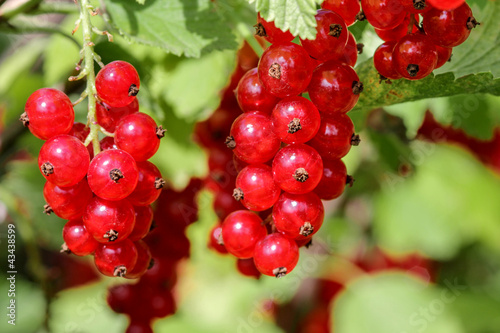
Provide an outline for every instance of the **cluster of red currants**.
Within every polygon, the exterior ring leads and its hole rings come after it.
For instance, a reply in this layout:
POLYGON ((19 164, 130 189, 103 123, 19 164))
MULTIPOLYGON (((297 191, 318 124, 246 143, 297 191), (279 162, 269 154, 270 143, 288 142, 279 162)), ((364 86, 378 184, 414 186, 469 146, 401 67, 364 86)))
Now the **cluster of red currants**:
POLYGON ((291 272, 297 263, 299 256, 299 247, 310 243, 312 237, 322 226, 324 215, 322 200, 331 200, 341 195, 346 184, 352 182, 341 159, 349 152, 351 145, 359 144, 359 137, 355 135, 352 120, 345 114, 355 106, 363 87, 355 71, 345 60, 351 52, 345 50, 350 36, 344 19, 333 11, 321 9, 316 13, 317 33, 315 40, 301 40, 302 46, 291 42, 294 37, 289 33, 276 28, 274 24, 258 17, 257 34, 272 43, 264 52, 256 68, 251 69, 241 77, 235 91, 238 104, 243 112, 233 122, 225 142, 234 154, 234 167, 238 173, 235 180, 234 199, 240 202, 247 210, 239 209, 227 215, 219 229, 215 229, 213 233, 218 233, 218 243, 227 251, 241 260, 252 260, 259 273, 267 275, 281 277, 291 272), (305 92, 309 94, 310 100, 300 95, 305 92))
POLYGON ((163 318, 176 312, 176 305, 172 290, 176 284, 177 278, 176 269, 180 260, 189 257, 190 244, 185 232, 187 226, 198 220, 198 208, 195 197, 202 186, 202 181, 198 179, 192 179, 188 186, 181 193, 171 189, 163 189, 161 194, 156 203, 154 214, 155 228, 145 237, 144 242, 149 246, 154 262, 154 266, 141 276, 137 283, 116 285, 110 288, 107 298, 108 304, 115 312, 125 314, 131 319, 127 332, 153 332, 151 326, 153 318, 163 318))
MULTIPOLYGON (((455 1, 429 0, 361 0, 362 14, 375 29, 378 36, 385 41, 374 53, 374 65, 382 79, 394 79, 405 78, 411 80, 417 80, 426 77, 434 70, 444 65, 447 61, 451 60, 452 48, 461 44, 468 38, 472 29, 479 24, 475 19, 469 6, 462 0, 455 1)), ((358 0, 349 0, 355 2, 358 0)))
POLYGON ((38 157, 40 171, 47 181, 43 190, 46 201, 45 212, 49 214, 53 212, 58 216, 68 221, 63 229, 63 250, 81 256, 93 254, 97 268, 103 275, 136 278, 144 274, 150 264, 151 254, 148 247, 141 239, 147 235, 152 224, 153 212, 150 206, 158 197, 165 183, 158 168, 147 160, 155 154, 165 131, 148 115, 138 112, 138 103, 136 97, 140 84, 138 73, 132 65, 123 61, 115 61, 102 68, 97 75, 95 84, 99 101, 96 107, 101 110, 102 126, 115 133, 101 140, 100 145, 101 152, 95 154, 91 142, 93 133, 83 124, 74 122, 73 104, 64 93, 56 89, 44 88, 35 91, 28 99, 21 120, 37 138, 45 140, 38 157))

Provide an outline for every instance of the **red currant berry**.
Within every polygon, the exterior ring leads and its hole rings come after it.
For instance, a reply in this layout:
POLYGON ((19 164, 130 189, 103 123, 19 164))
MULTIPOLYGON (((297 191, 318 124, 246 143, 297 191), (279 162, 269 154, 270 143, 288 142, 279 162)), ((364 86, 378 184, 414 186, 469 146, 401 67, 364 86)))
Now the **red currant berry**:
POLYGON ((211 230, 209 237, 208 247, 212 249, 221 254, 225 254, 228 253, 223 243, 221 233, 222 233, 222 229, 221 225, 217 224, 211 230))
POLYGON ((283 148, 277 153, 273 161, 272 168, 273 176, 276 183, 286 192, 297 194, 302 194, 312 191, 317 185, 322 177, 323 165, 322 159, 316 150, 305 144, 299 144, 295 145, 290 145, 283 148))
POLYGON ((281 191, 278 185, 274 182, 271 167, 261 164, 254 164, 246 167, 239 173, 236 179, 236 188, 234 189, 233 196, 236 200, 240 201, 247 209, 255 211, 263 211, 269 208, 271 208, 278 199, 281 191))
POLYGON ((421 14, 427 12, 433 7, 429 4, 428 0, 400 0, 401 5, 402 5, 407 12, 415 14, 421 14))
POLYGON ((63 187, 73 186, 80 182, 86 174, 89 166, 90 160, 89 153, 85 146, 75 137, 67 135, 60 135, 51 138, 45 142, 40 151, 38 158, 38 164, 41 172, 44 177, 55 185, 63 187))
POLYGON ((271 115, 272 127, 274 133, 278 136, 281 141, 289 144, 298 143, 304 143, 310 140, 318 131, 320 124, 320 115, 317 109, 313 103, 304 97, 297 96, 295 97, 289 97, 282 100, 276 105, 271 115))
POLYGON ((127 198, 134 206, 148 206, 157 200, 165 183, 158 168, 152 163, 148 161, 137 162, 138 174, 138 181, 135 189, 127 198))
POLYGON ((343 53, 338 59, 338 61, 346 64, 352 67, 354 67, 357 61, 358 56, 358 52, 360 52, 360 50, 358 50, 358 45, 353 34, 349 32, 348 40, 345 48, 343 53))
POLYGON ((134 293, 135 289, 134 285, 130 284, 121 284, 119 285, 114 285, 108 289, 107 302, 112 310, 118 313, 132 313, 133 306, 136 305, 133 303, 134 299, 134 293))
POLYGON ((352 145, 358 144, 359 137, 354 134, 354 126, 351 119, 346 114, 334 114, 330 115, 325 115, 322 117, 320 129, 316 135, 308 144, 316 150, 321 155, 322 159, 328 160, 339 159, 345 156, 350 150, 352 145))
POLYGON ((78 256, 85 256, 94 253, 94 252, 99 244, 89 233, 86 229, 81 219, 72 219, 67 222, 63 228, 63 238, 65 245, 63 243, 63 251, 68 250, 78 256))
POLYGON ((69 133, 73 125, 74 119, 74 112, 72 103, 66 94, 58 90, 50 88, 42 88, 31 94, 26 103, 25 110, 20 119, 24 125, 28 127, 32 134, 41 139, 46 140, 57 135, 69 133))
POLYGON ((81 141, 83 144, 90 132, 90 128, 88 127, 84 124, 79 122, 75 122, 72 127, 70 131, 67 134, 75 137, 81 141))
POLYGON ((438 58, 437 63, 435 69, 442 67, 446 62, 450 61, 452 54, 452 48, 444 47, 436 45, 435 46, 438 54, 438 58))
POLYGON ((258 241, 262 239, 266 236, 267 232, 262 220, 257 214, 246 210, 240 210, 232 213, 227 216, 222 225, 222 237, 224 245, 227 251, 236 257, 244 259, 252 257, 255 245, 258 241))
POLYGON ((303 247, 310 248, 308 247, 312 246, 312 235, 311 237, 307 237, 302 239, 295 239, 295 241, 297 245, 299 248, 303 247))
POLYGON ((100 147, 102 151, 112 149, 119 149, 116 145, 113 137, 106 137, 101 140, 100 141, 100 147))
POLYGON ((139 278, 145 274, 150 266, 152 262, 152 258, 151 253, 147 244, 143 240, 139 240, 134 243, 138 254, 137 261, 133 268, 127 272, 125 277, 129 279, 135 279, 139 278))
POLYGON ((246 259, 237 259, 236 264, 237 262, 237 268, 240 273, 245 276, 252 277, 258 279, 261 277, 261 273, 258 271, 255 265, 253 258, 250 258, 246 259))
POLYGON ((120 200, 125 198, 133 192, 138 182, 138 169, 135 161, 131 155, 124 151, 119 149, 113 149, 104 151, 95 156, 90 164, 87 177, 90 188, 97 196, 107 200, 120 200))
POLYGON ((402 76, 395 68, 393 61, 393 51, 395 46, 397 42, 393 41, 389 42, 386 42, 379 46, 376 50, 373 57, 374 65, 379 74, 385 78, 393 80, 401 78, 402 76))
POLYGON ((356 104, 363 89, 363 85, 359 80, 359 78, 353 68, 347 65, 339 63, 335 61, 327 61, 315 69, 310 83, 308 89, 311 100, 321 112, 328 113, 345 113, 351 110, 356 104))
POLYGON ((399 40, 397 44, 395 45, 393 53, 393 59, 394 69, 405 78, 411 80, 416 80, 424 78, 432 72, 436 66, 438 56, 436 48, 432 43, 427 36, 420 34, 409 34, 399 40))
POLYGON ((443 10, 433 9, 423 15, 423 20, 422 25, 425 32, 433 44, 445 47, 454 47, 463 43, 468 37, 471 31, 478 23, 473 16, 470 8, 465 1, 462 5, 455 9, 451 10, 443 10))
POLYGON ((284 43, 292 41, 294 37, 289 31, 285 31, 285 32, 280 29, 276 27, 273 21, 268 22, 263 19, 259 13, 257 17, 257 24, 255 25, 256 31, 255 35, 266 38, 265 39, 272 44, 277 43, 284 43))
POLYGON ((429 3, 434 7, 441 10, 451 10, 456 8, 463 4, 466 0, 428 0, 429 3))
POLYGON ((133 241, 137 241, 144 238, 150 231, 153 220, 153 209, 149 206, 134 206, 135 216, 135 222, 134 227, 131 233, 127 238, 133 241))
POLYGON ((233 194, 228 192, 221 190, 216 193, 215 198, 213 203, 213 207, 214 211, 219 219, 223 220, 231 213, 237 210, 245 209, 244 208, 240 201, 236 201, 232 195, 233 194))
POLYGON ((95 83, 98 97, 104 103, 112 107, 123 107, 132 103, 139 91, 140 85, 140 81, 139 76, 135 68, 131 64, 124 61, 113 61, 102 68, 97 74, 95 83))
POLYGON ((347 43, 349 33, 346 25, 341 16, 336 13, 329 10, 319 10, 315 16, 317 25, 316 28, 317 32, 315 40, 300 39, 302 46, 311 57, 318 60, 323 61, 339 58, 343 53, 347 43))
POLYGON ((93 195, 88 185, 87 181, 84 179, 75 185, 67 187, 60 187, 48 181, 44 184, 43 195, 47 203, 45 207, 47 213, 53 212, 60 218, 68 220, 81 217, 88 202, 92 199, 93 195))
POLYGON ((340 15, 344 20, 347 26, 352 25, 356 20, 356 16, 360 11, 360 4, 358 0, 325 0, 321 5, 322 8, 326 10, 330 10, 340 15))
POLYGON ((121 107, 110 107, 103 104, 96 103, 96 119, 97 123, 101 126, 107 131, 111 133, 115 131, 117 125, 122 118, 131 114, 135 113, 139 111, 139 103, 136 97, 131 103, 125 106, 121 107))
POLYGON ((149 116, 143 113, 138 112, 127 116, 122 119, 117 126, 115 132, 115 142, 118 147, 128 152, 137 161, 144 161, 152 157, 158 149, 160 144, 160 140, 164 135, 165 130, 163 130, 162 126, 157 126, 154 120, 149 116))
POLYGON ((274 233, 269 235, 268 235, 256 244, 254 252, 254 262, 257 268, 262 274, 270 276, 282 277, 291 272, 295 267, 299 258, 299 250, 297 245, 294 240, 287 237, 279 233, 274 233))
POLYGON ((299 45, 292 43, 285 43, 281 44, 273 44, 265 50, 259 62, 258 69, 258 75, 266 90, 276 96, 281 98, 298 95, 306 89, 311 79, 311 62, 308 53, 299 45))
MULTIPOLYGON (((408 27, 411 21, 411 16, 409 13, 405 18, 400 24, 395 27, 391 29, 374 29, 377 35, 383 40, 387 42, 390 41, 394 41, 396 42, 403 37, 408 33, 408 27)), ((415 24, 412 29, 412 33, 418 32, 418 28, 415 24)))
POLYGON ((104 200, 98 197, 94 197, 87 206, 83 216, 83 220, 88 231, 98 242, 104 243, 121 241, 126 239, 131 233, 134 228, 135 222, 135 212, 133 207, 127 200, 113 201, 104 200))
POLYGON ((323 176, 320 182, 314 191, 322 200, 332 200, 340 196, 343 192, 345 188, 347 180, 347 173, 345 165, 339 158, 338 160, 324 161, 323 172, 323 176))
POLYGON ((235 119, 230 131, 230 135, 226 140, 226 145, 231 148, 236 156, 245 162, 253 164, 263 163, 271 159, 280 148, 280 139, 273 133, 271 120, 269 116, 260 112, 248 112, 241 115, 235 119))
POLYGON ((136 264, 138 257, 138 252, 136 247, 132 241, 126 239, 120 243, 108 244, 100 244, 97 248, 94 255, 94 259, 96 266, 101 273, 107 276, 126 277, 128 272, 132 270, 136 264))
POLYGON ((132 320, 129 324, 125 332, 126 333, 154 333, 153 328, 152 330, 150 321, 134 320, 132 320))
POLYGON ((236 89, 236 94, 239 106, 245 112, 258 111, 269 114, 272 112, 273 108, 280 99, 266 91, 259 79, 257 68, 253 68, 246 73, 240 80, 236 89))
POLYGON ((320 199, 315 193, 311 192, 304 194, 292 194, 284 192, 280 196, 273 209, 272 214, 276 229, 288 237, 301 240, 309 237, 315 234, 322 226, 324 217, 324 208, 320 199))
POLYGON ((400 0, 361 0, 361 5, 364 14, 369 23, 375 28, 380 29, 391 29, 397 26, 404 20, 405 16, 404 9, 401 5, 400 0))

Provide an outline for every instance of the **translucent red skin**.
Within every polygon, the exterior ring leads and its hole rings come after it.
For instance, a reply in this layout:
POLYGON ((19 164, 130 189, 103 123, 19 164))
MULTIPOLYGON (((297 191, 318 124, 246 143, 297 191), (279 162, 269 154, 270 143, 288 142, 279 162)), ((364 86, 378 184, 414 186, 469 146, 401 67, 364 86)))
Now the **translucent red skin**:
POLYGON ((131 233, 127 238, 133 241, 137 241, 144 238, 150 231, 153 219, 153 209, 149 206, 134 206, 135 218, 135 222, 134 227, 131 233))
POLYGON ((382 29, 390 29, 395 27, 403 21, 405 17, 405 11, 399 0, 361 0, 361 6, 368 22, 375 28, 382 29))
POLYGON ((321 61, 325 61, 338 58, 343 54, 348 38, 349 32, 345 23, 341 16, 334 12, 329 10, 319 10, 315 16, 315 19, 317 24, 316 29, 317 31, 316 38, 312 40, 304 39, 300 39, 301 44, 308 54, 313 58, 321 61), (339 37, 336 37, 328 35, 330 31, 330 25, 337 24, 341 26, 341 31, 339 37))
POLYGON ((442 67, 450 58, 452 54, 452 48, 443 47, 441 46, 435 45, 438 56, 438 58, 435 69, 442 67))
POLYGON ((243 192, 244 197, 240 202, 248 209, 254 211, 263 211, 272 207, 277 200, 281 192, 281 190, 274 180, 271 167, 261 164, 253 164, 244 168, 237 176, 235 186, 243 192))
POLYGON ((88 232, 85 227, 81 219, 71 219, 64 225, 62 233, 64 241, 72 253, 78 256, 84 256, 92 254, 96 249, 99 244, 88 232))
POLYGON ((129 115, 121 119, 115 130, 115 142, 118 147, 126 151, 137 161, 145 161, 152 157, 158 149, 160 144, 160 140, 157 135, 157 126, 154 120, 149 115, 138 112, 129 115))
POLYGON ((359 82, 359 78, 353 68, 347 65, 332 60, 324 63, 317 67, 314 71, 308 89, 309 95, 311 100, 316 106, 320 112, 327 113, 345 113, 349 111, 354 107, 360 96, 353 93, 353 81, 359 82))
POLYGON ((466 0, 427 0, 432 6, 438 9, 443 10, 451 10, 456 8, 463 4, 466 0))
POLYGON ((65 187, 74 185, 81 181, 86 174, 90 163, 90 157, 87 148, 83 145, 81 141, 74 137, 69 135, 60 135, 51 138, 45 142, 40 151, 38 158, 38 164, 41 172, 41 166, 45 163, 51 163, 55 171, 47 176, 41 173, 47 180, 58 186, 65 187))
POLYGON ((137 185, 131 194, 126 198, 135 206, 148 206, 158 199, 158 198, 161 193, 161 189, 157 189, 155 186, 155 182, 157 178, 162 178, 161 174, 158 168, 152 163, 148 161, 141 162, 137 162, 138 174, 138 178, 137 185))
POLYGON ((280 148, 280 139, 273 133, 271 120, 269 116, 260 112, 249 112, 241 115, 235 119, 231 127, 230 134, 235 140, 236 146, 233 150, 234 154, 243 161, 250 164, 264 163, 272 158, 280 148))
POLYGON ((140 87, 140 81, 139 76, 134 66, 127 62, 118 60, 109 63, 98 72, 95 83, 97 94, 100 100, 111 107, 123 107, 131 103, 136 97, 134 96, 129 96, 130 85, 135 84, 138 90, 140 87))
POLYGON ((276 105, 271 115, 272 127, 273 132, 277 135, 282 142, 290 144, 297 143, 304 143, 310 140, 318 131, 320 124, 320 116, 319 112, 313 103, 304 97, 298 96, 284 98, 276 105), (288 133, 290 122, 295 118, 300 120, 301 129, 294 133, 288 133))
POLYGON ((302 194, 312 191, 318 184, 322 176, 323 164, 320 154, 314 149, 308 145, 304 144, 298 144, 296 145, 289 145, 281 149, 276 155, 273 161, 272 168, 273 176, 275 181, 284 191, 295 194, 302 194), (294 173, 299 168, 303 168, 308 172, 309 176, 305 182, 300 182, 294 178, 294 173))
POLYGON ((273 95, 266 90, 259 79, 257 68, 253 68, 246 73, 240 80, 236 89, 236 95, 239 105, 243 112, 259 111, 267 114, 271 113, 274 107, 279 100, 279 98, 273 95))
POLYGON ((318 186, 314 189, 314 193, 318 195, 320 199, 325 200, 332 200, 338 197, 342 194, 344 190, 346 185, 346 181, 347 173, 346 167, 342 160, 339 159, 337 160, 324 161, 323 174, 322 178, 318 186))
POLYGON ((424 78, 432 72, 436 67, 438 56, 435 45, 425 35, 419 34, 409 34, 399 40, 399 41, 395 46, 393 52, 393 61, 394 67, 398 73, 408 80, 416 80, 424 78), (419 72, 413 77, 409 75, 407 68, 409 64, 415 64, 419 66, 419 72))
POLYGON ((255 278, 258 279, 260 278, 261 274, 256 267, 254 263, 253 258, 250 258, 246 259, 237 259, 236 264, 238 270, 242 275, 255 278))
POLYGON ((346 114, 334 114, 330 115, 323 115, 320 128, 316 135, 308 144, 318 152, 324 160, 330 160, 339 159, 346 155, 350 150, 352 146, 351 143, 352 136, 354 133, 354 126, 351 119, 346 114))
POLYGON ((231 193, 224 191, 219 191, 215 194, 215 198, 213 203, 213 207, 214 211, 219 219, 223 220, 231 213, 234 211, 243 209, 244 207, 240 201, 236 201, 233 197, 231 193))
POLYGON ((286 236, 298 240, 303 240, 312 236, 320 229, 323 223, 324 215, 324 207, 319 197, 314 192, 310 192, 303 194, 292 194, 284 192, 280 196, 273 208, 272 216, 277 230, 286 236), (314 228, 312 233, 306 237, 300 234, 300 229, 304 224, 305 222, 309 222, 312 226, 314 228))
POLYGON ((425 6, 424 8, 420 10, 415 8, 414 5, 413 0, 400 0, 401 4, 407 12, 415 14, 421 14, 426 12, 432 9, 432 5, 430 4, 428 0, 425 0, 425 6))
POLYGON ((254 252, 254 262, 257 268, 263 275, 274 276, 273 270, 280 267, 286 267, 286 274, 289 274, 295 267, 299 258, 299 250, 295 241, 279 233, 275 233, 268 235, 256 244, 254 252))
POLYGON ((28 127, 32 134, 40 139, 45 140, 58 135, 69 133, 73 125, 74 119, 74 112, 72 103, 68 96, 61 91, 50 88, 41 88, 30 95, 25 105, 25 111, 28 115, 29 121, 28 127))
POLYGON ((119 149, 112 149, 103 151, 94 157, 88 169, 87 180, 92 191, 101 198, 108 200, 120 200, 125 198, 133 192, 138 182, 139 172, 135 161, 131 155, 124 151, 119 149), (110 178, 110 172, 115 169, 121 170, 123 177, 116 182, 110 178))
POLYGON ((264 37, 267 41, 273 44, 276 43, 284 43, 292 41, 295 37, 288 31, 284 32, 280 29, 276 27, 273 21, 269 22, 265 21, 260 15, 259 12, 257 18, 257 23, 262 24, 266 32, 267 37, 264 37))
POLYGON ((132 102, 126 106, 120 107, 114 107, 104 106, 99 103, 96 103, 96 117, 97 123, 101 126, 107 131, 111 133, 115 131, 117 125, 122 118, 128 115, 135 113, 139 111, 139 103, 137 98, 134 98, 132 102))
POLYGON ((357 45, 355 38, 352 33, 349 32, 348 37, 347 43, 342 54, 338 59, 339 62, 342 62, 352 67, 354 67, 357 61, 358 56, 358 52, 357 45))
POLYGON ((390 42, 386 42, 380 45, 376 50, 373 57, 374 65, 379 74, 387 78, 392 80, 401 78, 402 76, 395 68, 393 62, 393 58, 392 56, 394 48, 397 42, 395 40, 390 42))
POLYGON ((100 147, 102 151, 112 149, 118 149, 118 148, 115 143, 113 137, 106 137, 101 140, 100 141, 100 147))
POLYGON ((138 259, 138 252, 136 247, 132 241, 125 239, 122 243, 100 244, 97 248, 94 255, 94 261, 99 271, 103 274, 107 276, 113 277, 113 274, 116 267, 122 265, 126 267, 127 272, 133 269, 138 259))
POLYGON ((125 277, 128 279, 135 279, 139 278, 144 275, 147 271, 150 264, 152 258, 151 253, 147 244, 143 240, 139 240, 134 242, 138 255, 136 263, 132 269, 128 271, 125 277))
POLYGON ((457 8, 452 10, 444 10, 433 9, 423 15, 423 20, 422 25, 425 32, 433 44, 445 47, 454 47, 460 45, 467 39, 471 32, 467 27, 467 22, 468 18, 473 16, 470 7, 465 2, 457 8))
POLYGON ((44 186, 43 195, 46 201, 50 206, 55 214, 60 218, 68 220, 81 217, 88 203, 93 196, 86 180, 84 179, 72 186, 66 187, 61 187, 57 186, 52 183, 47 181, 44 186))
POLYGON ((302 46, 292 43, 281 43, 272 45, 265 50, 259 62, 258 69, 258 75, 266 90, 277 97, 282 98, 298 95, 306 89, 311 79, 311 63, 309 55, 302 46), (273 64, 279 64, 281 68, 281 75, 279 79, 269 76, 269 70, 273 64))
POLYGON ((112 229, 118 232, 118 238, 111 243, 117 243, 126 239, 131 233, 134 228, 135 222, 135 212, 133 207, 127 200, 113 201, 105 200, 98 197, 94 197, 87 206, 82 218, 89 233, 100 243, 108 243, 109 239, 103 237, 106 232, 112 229))
POLYGON ((262 220, 259 216, 252 212, 245 210, 240 210, 232 213, 227 216, 222 225, 222 236, 225 247, 227 251, 238 258, 244 259, 252 257, 255 244, 266 236, 267 232, 262 220))
POLYGON ((358 0, 326 0, 320 5, 324 9, 333 11, 340 15, 344 20, 347 26, 349 26, 356 22, 356 16, 360 11, 360 4, 358 0))
MULTIPOLYGON (((376 33, 382 40, 386 41, 397 41, 403 37, 408 33, 408 26, 410 23, 411 17, 408 13, 405 18, 400 24, 395 27, 391 29, 374 29, 376 33)), ((418 32, 418 28, 414 25, 412 29, 412 33, 418 32)))
POLYGON ((212 249, 221 254, 227 254, 228 252, 225 247, 225 246, 218 243, 218 239, 221 232, 222 232, 222 228, 221 225, 217 224, 212 228, 210 232, 209 237, 208 247, 212 249))

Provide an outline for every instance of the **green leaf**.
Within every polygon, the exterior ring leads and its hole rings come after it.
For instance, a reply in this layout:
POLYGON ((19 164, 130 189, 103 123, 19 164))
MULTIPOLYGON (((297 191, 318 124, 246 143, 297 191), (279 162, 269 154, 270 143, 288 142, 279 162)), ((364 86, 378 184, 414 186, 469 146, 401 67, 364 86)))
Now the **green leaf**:
POLYGON ((425 142, 416 142, 408 161, 418 166, 417 172, 412 177, 406 178, 387 173, 383 183, 383 189, 378 198, 375 210, 374 233, 381 245, 395 251, 411 251, 418 250, 433 258, 440 259, 449 259, 456 255, 461 248, 477 241, 496 253, 500 253, 500 247, 496 235, 500 234, 500 225, 497 220, 500 215, 500 207, 497 203, 497 199, 500 195, 500 180, 468 153, 461 148, 433 144, 425 142))
POLYGON ((117 28, 120 34, 130 41, 160 48, 176 55, 185 55, 189 57, 198 57, 213 50, 234 49, 238 46, 235 37, 226 23, 214 9, 213 3, 209 0, 172 0, 168 1, 152 0, 146 1, 144 5, 127 0, 105 0, 107 11, 111 19, 112 24, 117 28))
POLYGON ((317 11, 317 5, 321 4, 324 0, 249 0, 250 3, 255 3, 256 9, 266 21, 274 21, 276 26, 284 31, 288 30, 295 36, 299 36, 304 39, 314 39, 316 35, 316 21, 314 17, 317 11))

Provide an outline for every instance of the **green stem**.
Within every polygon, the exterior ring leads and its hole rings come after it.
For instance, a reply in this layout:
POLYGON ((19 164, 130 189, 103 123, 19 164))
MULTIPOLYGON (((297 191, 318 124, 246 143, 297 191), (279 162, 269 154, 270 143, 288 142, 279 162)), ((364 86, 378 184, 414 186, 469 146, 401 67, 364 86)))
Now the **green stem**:
POLYGON ((81 48, 79 44, 71 35, 67 34, 59 29, 58 27, 54 26, 45 26, 25 25, 21 25, 17 23, 13 23, 16 25, 0 25, 0 33, 11 34, 19 34, 42 33, 47 33, 52 34, 56 33, 68 39, 73 43, 79 48, 81 48))
POLYGON ((94 154, 96 155, 100 152, 100 148, 98 135, 99 131, 99 126, 96 121, 95 117, 96 111, 96 98, 97 94, 95 84, 94 59, 94 45, 92 41, 92 27, 90 11, 92 7, 89 0, 80 0, 80 10, 81 26, 83 30, 83 40, 84 62, 85 66, 82 70, 87 73, 87 84, 86 91, 88 98, 88 113, 87 117, 90 128, 90 132, 89 136, 91 139, 93 146, 94 154))
POLYGON ((28 0, 28 1, 15 8, 6 11, 2 11, 0 7, 0 20, 4 20, 6 21, 20 14, 28 12, 36 8, 42 1, 43 0, 28 0))
POLYGON ((52 14, 73 14, 78 13, 78 9, 74 3, 56 2, 51 2, 47 3, 43 2, 35 9, 26 14, 34 15, 45 14, 49 13, 52 14))

